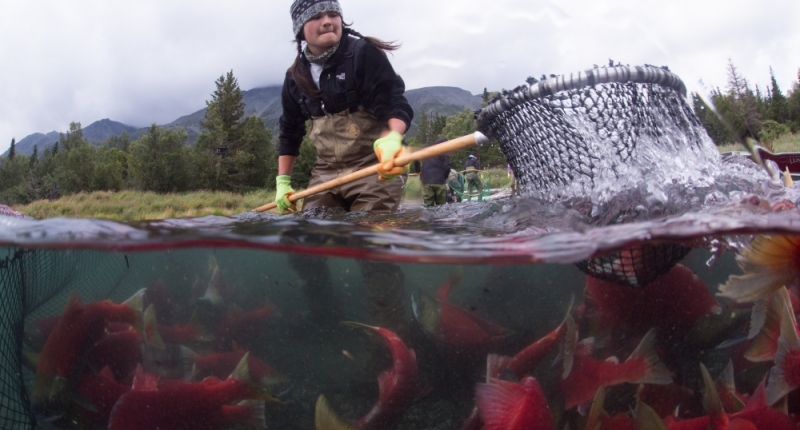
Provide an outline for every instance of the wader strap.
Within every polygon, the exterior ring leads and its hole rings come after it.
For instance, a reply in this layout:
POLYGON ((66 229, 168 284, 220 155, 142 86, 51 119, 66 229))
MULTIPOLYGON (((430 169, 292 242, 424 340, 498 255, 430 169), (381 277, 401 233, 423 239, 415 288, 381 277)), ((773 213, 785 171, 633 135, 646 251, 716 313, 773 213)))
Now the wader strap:
POLYGON ((360 100, 360 95, 357 87, 355 69, 355 53, 357 45, 365 41, 362 39, 358 39, 350 43, 344 56, 345 60, 345 93, 347 105, 352 112, 358 108, 360 100))

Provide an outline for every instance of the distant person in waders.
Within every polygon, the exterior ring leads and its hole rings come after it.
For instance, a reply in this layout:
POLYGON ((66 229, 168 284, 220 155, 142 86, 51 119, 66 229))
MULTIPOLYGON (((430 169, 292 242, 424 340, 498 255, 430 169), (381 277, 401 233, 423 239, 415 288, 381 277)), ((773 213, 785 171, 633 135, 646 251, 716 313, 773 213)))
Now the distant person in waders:
POLYGON ((477 190, 477 194, 482 193, 482 183, 479 176, 480 164, 479 160, 475 154, 470 154, 465 163, 465 178, 467 182, 467 194, 473 195, 474 191, 472 190, 477 190))
MULTIPOLYGON (((422 185, 422 195, 423 205, 427 207, 430 206, 444 205, 447 201, 447 187, 446 182, 450 172, 450 156, 446 154, 436 156, 422 161, 420 176, 420 181, 422 185)), ((425 146, 428 147, 446 142, 447 138, 439 137, 436 141, 425 146)))
MULTIPOLYGON (((337 0, 295 0, 290 9, 298 55, 287 72, 282 91, 283 114, 280 119, 279 149, 276 204, 283 213, 296 211, 297 207, 287 199, 294 191, 290 182, 290 176, 306 131, 306 121, 312 121, 309 136, 316 149, 316 161, 310 179, 309 188, 381 162, 377 175, 355 181, 305 198, 302 210, 321 208, 342 208, 347 211, 392 212, 398 209, 402 197, 406 168, 394 166, 393 160, 403 152, 403 136, 413 118, 413 111, 404 95, 405 84, 395 72, 385 52, 397 49, 398 45, 363 36, 343 22, 342 9, 337 0)), ((358 260, 370 304, 371 323, 394 330, 405 327, 404 273, 393 263, 380 263, 358 260)), ((309 308, 311 320, 320 325, 340 322, 344 317, 341 303, 336 296, 326 258, 291 254, 289 263, 299 276, 309 308)))

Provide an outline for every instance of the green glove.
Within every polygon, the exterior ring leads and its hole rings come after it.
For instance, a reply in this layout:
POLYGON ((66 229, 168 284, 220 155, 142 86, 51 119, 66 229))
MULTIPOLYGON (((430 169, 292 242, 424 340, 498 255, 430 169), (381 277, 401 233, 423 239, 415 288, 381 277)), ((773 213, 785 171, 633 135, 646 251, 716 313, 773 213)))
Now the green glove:
POLYGON ((379 161, 378 169, 379 179, 383 181, 387 181, 395 178, 406 171, 407 166, 394 166, 394 159, 403 152, 403 147, 402 142, 403 136, 399 133, 395 131, 391 131, 387 136, 377 139, 373 146, 374 150, 379 161))
POLYGON ((282 213, 288 213, 297 211, 296 203, 289 201, 288 197, 295 192, 291 186, 291 179, 290 175, 278 175, 276 178, 276 192, 275 203, 282 213))

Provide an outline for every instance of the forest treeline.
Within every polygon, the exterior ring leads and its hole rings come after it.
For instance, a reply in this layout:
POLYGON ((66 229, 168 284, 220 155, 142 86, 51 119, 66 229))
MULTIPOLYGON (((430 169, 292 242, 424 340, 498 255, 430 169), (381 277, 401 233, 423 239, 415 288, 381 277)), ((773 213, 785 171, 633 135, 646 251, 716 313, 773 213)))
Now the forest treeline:
MULTIPOLYGON (((146 135, 132 142, 128 135, 113 136, 99 146, 90 145, 83 136, 80 123, 71 123, 68 132, 60 134, 59 142, 41 151, 35 146, 31 155, 16 154, 13 139, 7 157, 0 157, 0 205, 24 204, 43 199, 53 199, 80 192, 134 190, 162 193, 177 193, 201 190, 243 193, 265 188, 273 189, 277 173, 277 138, 258 116, 244 117, 245 104, 237 80, 231 71, 217 79, 201 125, 203 129, 194 146, 187 145, 188 137, 183 129, 166 129, 153 124, 146 135)), ((724 89, 716 88, 704 97, 692 93, 693 108, 714 142, 720 145, 751 138, 767 143, 783 134, 797 132, 800 121, 800 73, 786 94, 780 89, 771 70, 771 84, 763 89, 752 86, 729 60, 727 85, 724 89), (714 103, 716 114, 703 100, 714 103)), ((477 129, 473 111, 466 109, 456 115, 444 116, 432 111, 415 113, 419 121, 419 131, 407 141, 412 146, 423 146, 441 136, 451 139, 472 133, 477 129)), ((505 167, 506 161, 496 142, 490 145, 451 153, 452 166, 459 171, 470 152, 477 153, 484 167, 505 167)), ((313 144, 305 138, 291 178, 295 187, 306 187, 316 158, 313 144)), ((495 94, 484 89, 484 105, 495 94)))

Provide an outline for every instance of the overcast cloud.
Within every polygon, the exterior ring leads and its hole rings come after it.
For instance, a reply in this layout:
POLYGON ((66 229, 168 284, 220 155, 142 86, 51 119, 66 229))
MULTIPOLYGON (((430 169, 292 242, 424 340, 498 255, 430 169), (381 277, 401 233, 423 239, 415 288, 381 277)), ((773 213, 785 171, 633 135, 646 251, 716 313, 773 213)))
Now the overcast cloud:
MULTIPOLYGON (((766 88, 771 66, 784 93, 793 85, 800 67, 800 0, 727 1, 705 0, 598 0, 543 1, 539 0, 341 0, 345 20, 362 33, 403 43, 391 61, 409 89, 441 85, 461 87, 473 93, 517 87, 529 76, 577 71, 607 63, 609 58, 627 64, 665 65, 682 77, 689 89, 706 93, 711 87, 725 87, 728 57, 750 82, 766 88)), ((294 56, 289 11, 291 0, 244 1, 170 0, 33 0, 1 2, 0 40, 0 153, 7 149, 12 138, 21 139, 34 132, 66 131, 71 120, 87 125, 104 117, 138 127, 169 122, 204 107, 218 77, 232 69, 243 90, 280 83, 294 56)))

